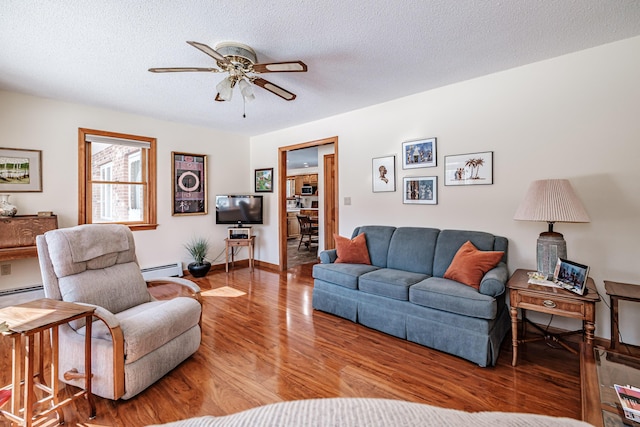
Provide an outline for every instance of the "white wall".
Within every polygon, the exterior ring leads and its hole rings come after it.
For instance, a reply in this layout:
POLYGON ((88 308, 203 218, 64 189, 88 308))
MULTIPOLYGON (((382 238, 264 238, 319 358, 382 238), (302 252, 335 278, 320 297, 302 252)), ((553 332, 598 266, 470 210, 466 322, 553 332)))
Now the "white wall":
MULTIPOLYGON (((249 172, 249 141, 247 137, 135 115, 8 92, 0 92, 0 147, 42 150, 43 166, 43 193, 12 193, 10 201, 18 207, 18 214, 31 214, 48 210, 58 215, 59 227, 69 227, 77 224, 78 200, 78 163, 77 144, 79 127, 148 136, 157 138, 158 230, 134 232, 139 260, 142 267, 161 265, 182 260, 185 264, 192 261, 182 245, 196 234, 208 237, 212 245, 209 255, 213 258, 223 252, 227 226, 215 225, 215 195, 223 193, 253 193, 253 182, 249 172), (208 155, 208 215, 171 217, 171 151, 180 151, 208 155)), ((12 263, 12 275, 0 276, 0 290, 42 284, 36 258, 1 263, 12 263)))
MULTIPOLYGON (((546 229, 545 223, 513 221, 513 215, 531 181, 548 178, 566 178, 571 181, 592 219, 589 224, 556 224, 555 230, 565 235, 569 259, 591 266, 591 275, 608 305, 603 279, 640 284, 639 256, 640 220, 640 37, 622 41, 445 87, 315 122, 251 138, 252 168, 277 166, 277 147, 290 145, 338 135, 340 216, 340 234, 349 236, 355 226, 366 224, 410 225, 443 228, 483 230, 510 238, 509 266, 512 271, 518 268, 535 268, 535 247, 538 234, 546 229), (397 165, 398 191, 391 193, 371 193, 371 158, 393 153, 400 154, 402 141, 437 136, 437 167, 406 170, 397 165), (494 185, 449 187, 443 185, 444 156, 480 151, 494 151, 494 185), (401 187, 403 176, 438 176, 438 205, 403 205, 401 187), (352 205, 343 206, 344 197, 351 197, 352 205)), ((621 303, 621 323, 624 342, 640 343, 640 306, 621 303)), ((262 233, 268 262, 277 263, 278 243, 276 189, 269 211, 273 219, 262 233)), ((598 306, 596 335, 609 338, 609 307, 601 301, 598 306)), ((555 319, 553 325, 569 328, 580 327, 577 320, 555 319)), ((533 318, 541 322, 547 322, 549 317, 533 318)))

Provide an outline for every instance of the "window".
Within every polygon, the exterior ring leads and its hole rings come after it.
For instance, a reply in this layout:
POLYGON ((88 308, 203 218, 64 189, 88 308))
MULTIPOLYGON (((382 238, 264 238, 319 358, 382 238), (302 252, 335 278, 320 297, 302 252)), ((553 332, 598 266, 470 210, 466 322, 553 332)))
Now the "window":
POLYGON ((131 229, 156 229, 156 138, 122 134, 79 128, 79 224, 92 223, 119 223, 128 225, 131 229))

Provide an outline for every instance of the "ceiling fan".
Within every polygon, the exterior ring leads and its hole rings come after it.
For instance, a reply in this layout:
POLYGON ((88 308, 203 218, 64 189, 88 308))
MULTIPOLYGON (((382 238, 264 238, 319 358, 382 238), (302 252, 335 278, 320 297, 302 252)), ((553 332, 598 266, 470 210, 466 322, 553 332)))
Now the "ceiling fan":
POLYGON ((284 72, 307 72, 307 66, 301 61, 266 63, 257 63, 257 57, 255 51, 249 46, 235 42, 223 42, 216 45, 214 49, 205 44, 193 41, 187 41, 187 43, 215 59, 219 68, 178 67, 168 68, 149 68, 150 72, 158 73, 171 72, 197 72, 228 73, 228 76, 215 86, 217 90, 216 101, 231 101, 234 87, 238 86, 245 102, 255 98, 250 82, 288 101, 292 101, 296 98, 295 94, 258 76, 263 73, 284 72))

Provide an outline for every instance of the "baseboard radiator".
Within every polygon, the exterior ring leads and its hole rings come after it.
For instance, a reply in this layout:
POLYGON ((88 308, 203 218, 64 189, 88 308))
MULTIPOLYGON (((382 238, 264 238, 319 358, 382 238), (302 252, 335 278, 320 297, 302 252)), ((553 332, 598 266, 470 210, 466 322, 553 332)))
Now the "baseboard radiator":
POLYGON ((37 299, 44 298, 44 291, 42 285, 36 285, 27 287, 0 290, 0 308, 17 305, 37 299))
POLYGON ((141 269, 142 274, 145 280, 148 280, 160 277, 169 277, 176 276, 181 277, 183 276, 182 263, 177 261, 176 263, 158 266, 145 268, 141 269))

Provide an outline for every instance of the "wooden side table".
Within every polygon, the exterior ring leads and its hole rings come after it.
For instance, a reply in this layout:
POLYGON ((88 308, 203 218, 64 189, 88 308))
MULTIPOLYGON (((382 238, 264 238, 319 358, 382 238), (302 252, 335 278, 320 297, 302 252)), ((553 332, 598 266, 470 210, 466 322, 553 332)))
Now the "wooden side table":
POLYGON ((92 316, 95 308, 83 305, 44 298, 19 305, 0 309, 0 321, 6 321, 10 330, 2 334, 11 338, 13 343, 12 384, 3 388, 12 390, 10 411, 0 410, 3 415, 12 421, 24 426, 30 427, 36 419, 46 416, 55 411, 60 424, 65 423, 61 407, 70 403, 75 399, 86 396, 90 409, 90 418, 95 417, 96 410, 91 391, 91 336, 92 316), (58 361, 58 326, 82 318, 86 320, 85 345, 85 359, 84 374, 72 373, 72 375, 85 377, 85 389, 62 401, 59 400, 58 361), (50 330, 51 369, 50 386, 46 385, 44 377, 44 362, 45 348, 49 346, 49 342, 43 338, 45 330, 50 330), (35 387, 44 393, 44 397, 36 400, 35 387), (41 404, 51 402, 53 403, 41 411, 37 411, 41 404), (23 408, 21 405, 21 385, 24 380, 23 408), (24 357, 24 377, 21 372, 21 361, 24 357), (34 371, 37 359, 38 372, 34 371), (38 346, 34 345, 37 338, 38 346))
POLYGON ((631 284, 610 281, 604 280, 606 293, 610 296, 611 300, 611 349, 616 351, 622 343, 627 346, 636 347, 635 345, 627 344, 620 341, 618 317, 618 301, 623 300, 635 302, 640 302, 640 286, 631 284))
POLYGON ((251 235, 251 227, 229 227, 229 235, 225 240, 225 258, 224 267, 226 272, 229 273, 229 249, 231 249, 231 266, 234 266, 235 262, 233 248, 245 246, 249 248, 249 271, 253 272, 253 249, 255 245, 256 236, 251 235), (244 236, 242 237, 237 237, 238 233, 244 236))
POLYGON ((512 366, 516 366, 517 358, 518 344, 543 339, 551 339, 573 353, 578 353, 561 340, 562 336, 578 333, 583 333, 583 337, 588 345, 592 345, 594 336, 596 311, 595 303, 600 300, 594 282, 591 278, 587 278, 587 293, 582 296, 561 288, 532 284, 528 283, 528 270, 518 269, 513 274, 507 283, 510 297, 512 329, 513 355, 512 366), (527 319, 525 310, 529 310, 566 317, 581 319, 583 323, 583 328, 576 331, 571 331, 560 334, 551 334, 530 322, 535 327, 541 330, 543 336, 524 340, 527 319), (517 311, 519 307, 522 312, 522 325, 523 339, 518 339, 518 326, 517 311))

